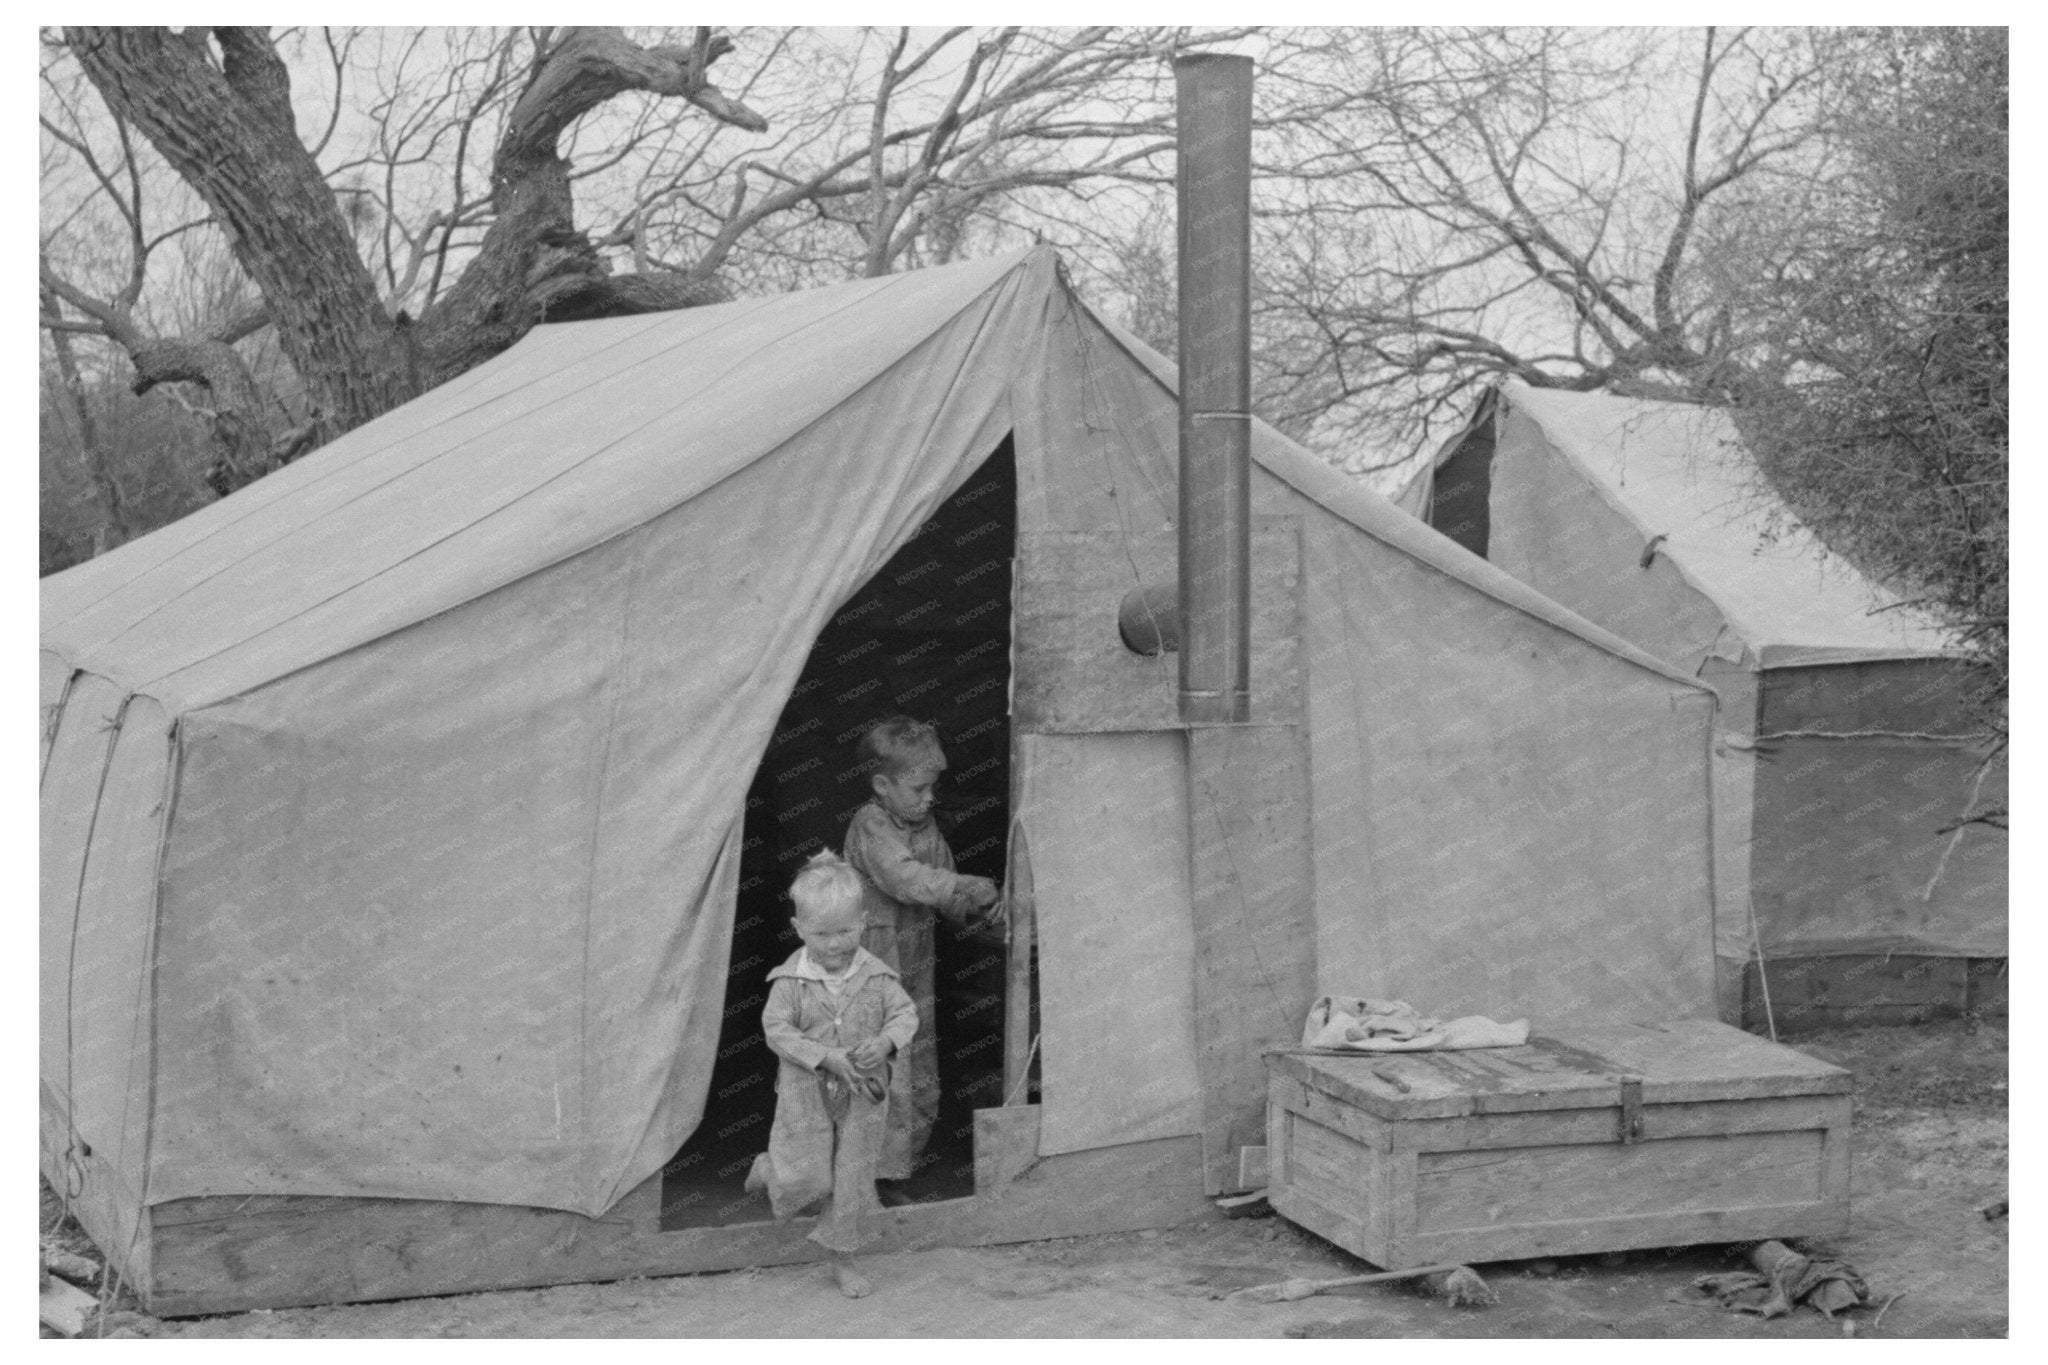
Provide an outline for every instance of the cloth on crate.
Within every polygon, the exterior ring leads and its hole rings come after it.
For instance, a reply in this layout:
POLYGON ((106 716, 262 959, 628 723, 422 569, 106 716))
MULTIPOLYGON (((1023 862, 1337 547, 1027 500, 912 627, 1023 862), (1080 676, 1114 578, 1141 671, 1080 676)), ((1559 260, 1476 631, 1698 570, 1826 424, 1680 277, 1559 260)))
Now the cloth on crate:
POLYGON ((769 973, 770 994, 762 1016, 765 1040, 780 1059, 776 1083, 776 1106, 767 1152, 756 1158, 751 1177, 764 1185, 777 1219, 798 1216, 823 1200, 827 1201, 810 1239, 833 1251, 851 1252, 868 1239, 863 1221, 879 1209, 874 1184, 890 1109, 907 1102, 906 1068, 886 1062, 854 1088, 819 1067, 827 1052, 847 1050, 872 1037, 887 1037, 901 1058, 918 1032, 918 1010, 900 985, 895 969, 860 948, 837 994, 829 988, 827 975, 801 950, 769 973))
POLYGON ((851 817, 842 856, 863 876, 865 925, 863 949, 895 968, 923 1023, 903 1060, 905 1101, 890 1105, 880 1162, 880 1178, 896 1180, 909 1178, 935 1124, 939 1100, 935 1029, 936 915, 964 927, 976 913, 966 877, 956 872, 950 847, 931 817, 912 823, 896 818, 877 801, 869 801, 851 817))
POLYGON ((1466 1016, 1446 1021, 1426 1017, 1407 1002, 1340 996, 1322 996, 1311 1006, 1301 1040, 1306 1047, 1386 1052, 1483 1048, 1522 1045, 1528 1041, 1530 1026, 1525 1018, 1503 1024, 1483 1016, 1466 1016))

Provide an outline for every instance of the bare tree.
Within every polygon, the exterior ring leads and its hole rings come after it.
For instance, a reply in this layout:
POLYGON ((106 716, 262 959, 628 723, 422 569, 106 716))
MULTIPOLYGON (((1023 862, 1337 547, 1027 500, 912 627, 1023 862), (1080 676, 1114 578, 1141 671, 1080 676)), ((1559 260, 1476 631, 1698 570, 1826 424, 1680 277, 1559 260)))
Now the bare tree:
MULTIPOLYGON (((216 482, 228 490, 502 350, 538 321, 665 308, 942 260, 1083 216, 1118 185, 1144 193, 1171 181, 1171 53, 1243 38, 1247 30, 875 30, 849 37, 803 30, 629 34, 621 30, 71 29, 48 39, 44 74, 45 220, 41 275, 47 328, 108 339, 132 364, 134 388, 191 388, 221 450, 216 482), (164 290, 222 243, 246 284, 212 293, 220 308, 166 309, 164 290), (101 260, 105 225, 118 224, 124 259, 101 260)), ((1334 97, 1324 92, 1282 117, 1310 119, 1334 97)))
MULTIPOLYGON (((223 27, 208 29, 68 28, 63 43, 104 100, 124 143, 136 128, 204 203, 263 300, 263 315, 307 394, 311 442, 358 424, 506 346, 538 318, 555 292, 592 287, 595 256, 577 237, 560 137, 577 118, 626 90, 646 90, 687 101, 716 119, 760 129, 765 121, 712 86, 706 71, 730 46, 701 29, 690 48, 640 47, 616 30, 582 29, 536 37, 520 93, 497 144, 491 189, 493 217, 460 281, 419 320, 388 310, 360 250, 348 214, 299 132, 288 68, 265 30, 223 27)), ((135 266, 129 282, 111 298, 95 298, 44 263, 45 285, 121 346, 135 363, 138 386, 181 379, 205 385, 228 463, 237 477, 252 477, 281 455, 271 415, 232 346, 239 323, 208 336, 167 338, 142 333, 133 315, 153 241, 142 232, 138 181, 116 186, 110 172, 103 185, 111 198, 125 192, 135 266)))
POLYGON ((1702 284, 1700 257, 1724 207, 1765 190, 1774 175, 1812 172, 1829 98, 1821 37, 1709 29, 1682 40, 1668 31, 1514 30, 1352 30, 1327 45, 1331 65, 1372 96, 1341 119, 1294 131, 1284 157, 1298 172, 1279 181, 1262 205, 1263 313, 1275 337, 1264 391, 1285 423, 1381 438, 1411 451, 1432 422, 1461 419, 1477 389, 1509 374, 1535 385, 1725 399, 1740 382, 1745 320, 1702 284))
MULTIPOLYGON (((224 492, 498 352, 538 321, 664 308, 936 263, 1036 237, 1060 245, 1079 284, 1152 341, 1171 342, 1171 54, 1231 43, 1258 56, 1256 353, 1260 408, 1358 470, 1398 464, 1496 378, 1752 405, 1826 369, 1825 325, 1858 258, 1836 227, 1868 214, 1852 138, 1873 41, 1837 31, 1003 29, 979 30, 286 29, 70 29, 45 41, 41 280, 56 393, 80 394, 122 370, 72 337, 110 342, 137 391, 169 391, 207 426, 217 450, 212 482, 224 492)), ((102 459, 93 480, 114 519, 119 473, 102 459)))
POLYGON ((2009 635, 2009 36, 2004 28, 1882 29, 1848 35, 1865 76, 1853 93, 1827 212, 1805 223, 1793 251, 1746 239, 1730 248, 1725 293, 1749 311, 1773 320, 1751 358, 1762 379, 1747 390, 1737 418, 1773 484, 1827 541, 1953 622, 1981 668, 1983 719, 2003 747, 2009 635))
POLYGON ((68 154, 69 165, 92 189, 63 220, 47 226, 38 270, 43 325, 54 339, 53 353, 74 402, 81 436, 119 540, 136 530, 120 512, 116 479, 104 467, 83 399, 85 382, 70 339, 79 334, 106 337, 125 349, 133 365, 136 393, 167 382, 192 381, 217 396, 208 414, 226 466, 238 469, 261 468, 270 450, 269 424, 261 419, 256 385, 234 343, 265 322, 260 310, 248 311, 209 330, 168 332, 158 326, 144 301, 152 264, 177 250, 197 223, 193 218, 151 211, 164 186, 148 175, 128 121, 116 116, 93 138, 96 121, 83 109, 79 79, 62 80, 46 66, 44 76, 45 181, 53 155, 68 154), (100 245, 99 260, 72 258, 70 271, 52 262, 49 241, 67 228, 83 228, 73 236, 100 245), (87 203, 102 211, 80 224, 76 220, 87 203))
POLYGON ((1430 425, 1465 421, 1479 390, 1509 375, 1531 384, 1730 406, 1761 459, 1760 477, 1836 550, 1949 617, 1986 667, 1989 721, 2002 732, 2007 617, 2006 44, 2004 30, 1709 30, 1622 34, 1577 30, 1343 31, 1327 34, 1326 65, 1369 96, 1322 123, 1279 130, 1278 172, 1261 183, 1260 391, 1267 411, 1328 447, 1353 443, 1353 469, 1388 469, 1427 450, 1430 425))
MULTIPOLYGON (((949 260, 970 246, 1023 235, 1060 236, 1104 196, 1128 189, 1134 213, 1156 187, 1171 185, 1172 105, 1170 58, 1177 50, 1242 41, 1250 30, 1092 29, 1046 32, 1011 27, 983 32, 958 27, 921 38, 911 29, 865 31, 850 43, 801 30, 784 35, 756 90, 770 91, 793 70, 803 73, 803 92, 764 94, 771 107, 791 110, 771 147, 735 149, 718 136, 671 148, 648 169, 628 222, 621 221, 612 240, 639 234, 654 257, 696 274, 734 270, 751 286, 778 288, 949 260)), ((1314 116, 1307 107, 1292 104, 1274 116, 1297 120, 1314 116)))

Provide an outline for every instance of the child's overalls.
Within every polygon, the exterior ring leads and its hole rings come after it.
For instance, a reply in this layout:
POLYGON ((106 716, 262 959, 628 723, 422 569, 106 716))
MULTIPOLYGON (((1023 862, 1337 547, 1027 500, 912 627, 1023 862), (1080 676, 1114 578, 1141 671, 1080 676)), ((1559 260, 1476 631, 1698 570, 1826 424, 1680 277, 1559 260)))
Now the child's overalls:
MULTIPOLYGON (((851 1252, 862 1243, 861 1219, 878 1208, 874 1187, 889 1101, 875 1101, 859 1086, 850 1087, 817 1066, 828 1050, 845 1050, 876 1036, 888 1037, 901 1058, 918 1032, 918 1014, 890 965, 859 949, 850 975, 835 997, 804 950, 769 973, 770 993, 763 1014, 763 1035, 781 1059, 776 1085, 776 1107, 767 1153, 756 1161, 777 1219, 794 1217, 830 1197, 810 1238, 832 1251, 851 1252)), ((885 1090, 901 1067, 885 1063, 880 1078, 885 1090)))
POLYGON ((976 911, 944 836, 930 818, 913 825, 897 820, 872 800, 853 815, 844 846, 844 858, 862 874, 867 922, 861 945, 894 968, 919 1012, 922 1027, 904 1061, 901 1089, 908 1102, 892 1105, 880 1160, 881 1178, 909 1178, 935 1124, 939 1101, 935 1035, 935 915, 964 927, 976 911))

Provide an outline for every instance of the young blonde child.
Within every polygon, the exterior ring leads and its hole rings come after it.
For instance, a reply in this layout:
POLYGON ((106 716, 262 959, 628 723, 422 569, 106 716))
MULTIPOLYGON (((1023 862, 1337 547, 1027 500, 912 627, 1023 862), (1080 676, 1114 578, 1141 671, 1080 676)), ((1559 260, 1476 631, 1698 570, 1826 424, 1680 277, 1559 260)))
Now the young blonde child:
POLYGON ((879 720, 861 736, 858 753, 873 795, 852 817, 844 845, 846 861, 860 873, 865 889, 865 950, 895 968, 924 1022, 907 1056, 908 1104, 891 1104, 878 1169, 883 1200, 894 1203, 904 1199, 898 1183, 910 1176, 928 1140, 937 1115, 939 1092, 934 1036, 936 916, 965 929, 1000 925, 999 889, 989 878, 956 873, 951 850, 932 817, 934 785, 948 764, 934 727, 901 715, 879 720))
POLYGON ((777 1219, 794 1217, 825 1201, 811 1239, 833 1253, 832 1274, 844 1295, 863 1298, 872 1286, 854 1267, 851 1254, 869 1239, 862 1221, 877 1208, 875 1181, 891 1089, 903 1090, 891 1060, 902 1055, 918 1032, 918 1013, 891 966, 861 948, 863 883, 851 866, 827 851, 809 860, 792 884, 793 922, 804 947, 773 971, 762 1023, 767 1044, 781 1058, 776 1085, 776 1109, 766 1153, 756 1157, 746 1181, 748 1191, 766 1191, 777 1219))

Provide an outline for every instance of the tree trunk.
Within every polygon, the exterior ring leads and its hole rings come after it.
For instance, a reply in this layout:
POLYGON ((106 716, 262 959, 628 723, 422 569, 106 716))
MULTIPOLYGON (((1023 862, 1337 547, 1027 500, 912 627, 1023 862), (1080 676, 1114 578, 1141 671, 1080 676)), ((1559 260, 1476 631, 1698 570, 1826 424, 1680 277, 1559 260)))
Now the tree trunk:
POLYGON ((387 316, 329 187, 297 134, 286 70, 263 30, 241 28, 189 29, 67 28, 67 42, 109 107, 138 126, 224 225, 237 261, 263 293, 283 351, 297 372, 329 435, 351 429, 415 395, 418 386, 398 330, 387 316))
POLYGON ((638 47, 616 28, 569 28, 559 31, 510 114, 493 162, 493 220, 477 253, 454 286, 420 321, 420 345, 428 386, 445 381, 506 349, 539 322, 652 311, 714 302, 726 297, 720 286, 669 272, 611 279, 606 261, 575 225, 568 164, 559 154, 559 138, 577 119, 623 92, 640 89, 685 99, 722 121, 762 132, 768 125, 759 115, 723 95, 705 77, 705 70, 731 47, 701 28, 694 48, 638 47))
MULTIPOLYGON (((226 228, 236 259, 261 291, 281 345, 314 404, 312 432, 293 432, 293 453, 355 427, 504 350, 546 316, 587 316, 688 306, 725 297, 717 285, 673 274, 610 280, 604 258, 575 226, 567 164, 558 153, 559 137, 581 116, 628 89, 681 97, 719 120, 762 131, 767 122, 708 83, 704 72, 731 44, 700 27, 692 48, 640 47, 615 28, 568 28, 544 40, 526 90, 512 112, 494 167, 495 220, 457 283, 414 327, 389 316, 319 166, 297 137, 286 68, 261 28, 73 28, 66 41, 110 108, 140 129, 226 228)), ((213 482, 237 486, 278 463, 267 421, 237 357, 222 343, 129 341, 141 389, 170 378, 200 379, 214 389, 216 433, 224 449, 213 482)))

